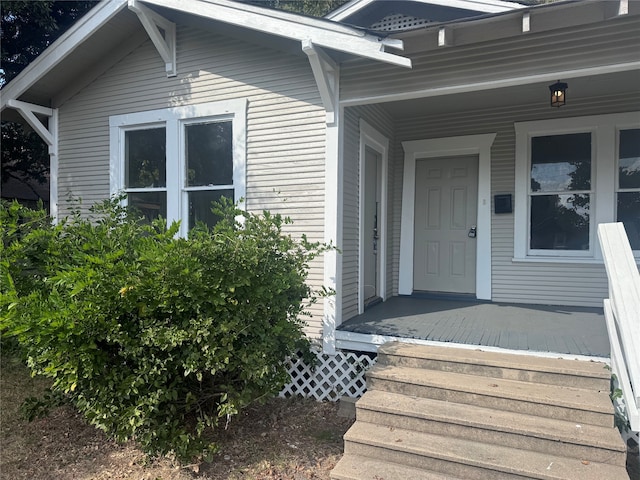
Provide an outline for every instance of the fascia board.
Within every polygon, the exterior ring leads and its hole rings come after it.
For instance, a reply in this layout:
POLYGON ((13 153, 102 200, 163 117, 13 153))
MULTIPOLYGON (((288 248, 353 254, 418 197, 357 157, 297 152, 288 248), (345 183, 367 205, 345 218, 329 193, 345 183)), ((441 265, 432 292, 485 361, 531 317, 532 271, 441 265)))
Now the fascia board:
POLYGON ((79 45, 105 24, 120 11, 127 7, 127 0, 105 0, 91 10, 77 22, 22 71, 18 76, 13 79, 1 90, 0 101, 0 111, 5 109, 9 100, 15 100, 37 82, 49 71, 71 53, 79 45))
MULTIPOLYGON (((367 58, 405 67, 411 67, 411 59, 384 52, 385 40, 355 28, 349 27, 325 20, 302 16, 254 6, 222 0, 192 0, 185 2, 178 0, 142 0, 147 4, 166 8, 244 28, 299 41, 311 40, 314 45, 367 58)), ((391 46, 399 48, 399 44, 391 46)))
MULTIPOLYGON (((440 6, 480 12, 480 14, 501 13, 518 9, 527 8, 527 6, 519 3, 500 0, 413 0, 417 3, 440 6)), ((336 21, 341 21, 358 12, 365 8, 374 2, 374 0, 353 0, 325 16, 325 18, 336 21)))
POLYGON ((351 0, 325 16, 325 18, 336 21, 340 21, 349 16, 358 12, 376 0, 351 0))

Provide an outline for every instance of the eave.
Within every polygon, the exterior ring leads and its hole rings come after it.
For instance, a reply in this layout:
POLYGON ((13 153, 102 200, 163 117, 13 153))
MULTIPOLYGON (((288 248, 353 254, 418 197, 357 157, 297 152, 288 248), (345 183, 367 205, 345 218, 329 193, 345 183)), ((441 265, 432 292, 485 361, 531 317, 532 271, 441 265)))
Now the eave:
POLYGON ((402 43, 398 41, 388 41, 383 37, 368 33, 361 29, 347 26, 319 18, 309 17, 271 9, 224 0, 191 0, 187 2, 179 0, 142 0, 146 4, 178 11, 240 27, 301 42, 310 41, 318 47, 324 48, 386 63, 411 68, 411 62, 408 58, 386 52, 387 47, 403 50, 402 43))
MULTIPOLYGON (((20 100, 48 107, 58 107, 70 94, 65 91, 68 85, 90 81, 98 75, 100 66, 106 60, 114 62, 139 45, 144 39, 140 34, 144 32, 137 17, 128 7, 129 0, 105 0, 91 10, 3 88, 0 100, 0 111, 7 109, 9 100, 20 100), (62 100, 53 102, 60 94, 62 100)), ((386 47, 402 50, 402 40, 390 40, 368 33, 361 29, 345 26, 331 21, 223 0, 144 0, 139 2, 151 8, 160 8, 198 17, 204 20, 225 24, 241 29, 247 29, 271 36, 300 42, 300 50, 304 42, 310 42, 318 48, 338 52, 404 67, 411 67, 411 59, 386 52, 386 47)))

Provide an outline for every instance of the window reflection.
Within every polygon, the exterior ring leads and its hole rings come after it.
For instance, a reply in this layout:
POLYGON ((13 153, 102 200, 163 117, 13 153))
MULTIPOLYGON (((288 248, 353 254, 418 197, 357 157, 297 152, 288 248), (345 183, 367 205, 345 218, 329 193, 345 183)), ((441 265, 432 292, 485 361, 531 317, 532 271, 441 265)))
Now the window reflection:
POLYGON ((620 130, 619 138, 618 180, 617 207, 617 221, 623 223, 633 250, 640 250, 640 129, 620 130))
POLYGON ((590 224, 590 194, 578 194, 574 195, 543 195, 531 197, 531 214, 530 221, 531 225, 530 248, 535 249, 564 250, 589 250, 590 224))
POLYGON ((127 131, 125 135, 125 184, 127 188, 153 188, 166 186, 166 138, 165 127, 148 129, 127 131))
POLYGON ((582 190, 591 190, 591 133, 579 133, 575 134, 536 137, 532 139, 531 192, 556 192, 582 190))
POLYGON ((228 190, 198 191, 189 192, 188 196, 189 200, 189 228, 193 228, 198 222, 202 222, 212 228, 220 218, 211 211, 212 206, 212 202, 218 202, 223 196, 234 202, 234 191, 231 189, 228 190))

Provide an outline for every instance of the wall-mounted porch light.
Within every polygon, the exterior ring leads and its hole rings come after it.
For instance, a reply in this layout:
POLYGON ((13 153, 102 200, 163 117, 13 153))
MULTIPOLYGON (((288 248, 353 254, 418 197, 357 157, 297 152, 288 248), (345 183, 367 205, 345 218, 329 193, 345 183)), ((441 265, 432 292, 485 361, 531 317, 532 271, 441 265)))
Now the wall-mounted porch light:
POLYGON ((569 84, 559 81, 549 86, 550 94, 550 105, 553 107, 560 107, 566 104, 566 91, 569 84))

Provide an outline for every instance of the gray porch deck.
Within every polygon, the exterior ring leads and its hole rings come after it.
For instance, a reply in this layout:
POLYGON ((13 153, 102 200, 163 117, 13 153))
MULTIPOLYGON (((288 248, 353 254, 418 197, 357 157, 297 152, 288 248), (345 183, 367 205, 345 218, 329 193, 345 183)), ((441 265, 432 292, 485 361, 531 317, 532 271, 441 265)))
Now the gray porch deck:
POLYGON ((482 346, 518 350, 598 357, 610 357, 609 342, 602 309, 592 308, 513 304, 461 300, 406 297, 391 298, 368 309, 362 314, 346 321, 338 328, 338 335, 343 332, 482 346))

